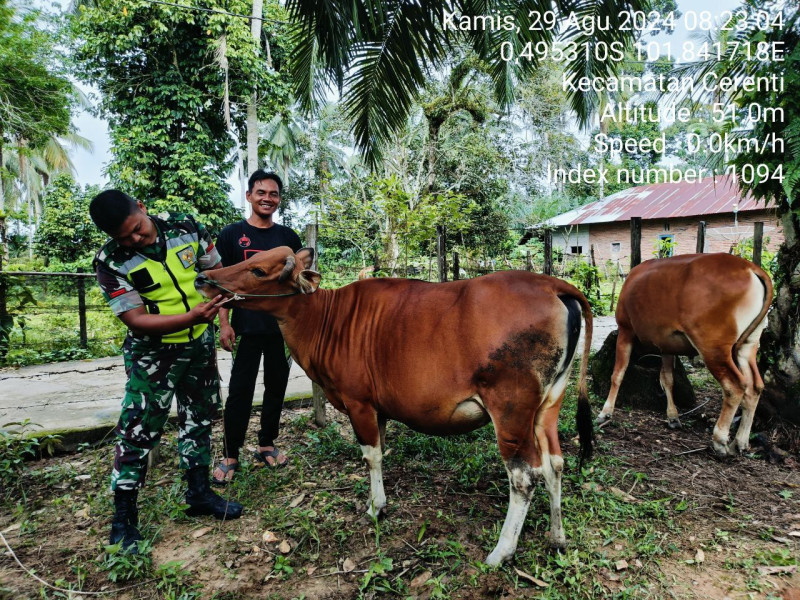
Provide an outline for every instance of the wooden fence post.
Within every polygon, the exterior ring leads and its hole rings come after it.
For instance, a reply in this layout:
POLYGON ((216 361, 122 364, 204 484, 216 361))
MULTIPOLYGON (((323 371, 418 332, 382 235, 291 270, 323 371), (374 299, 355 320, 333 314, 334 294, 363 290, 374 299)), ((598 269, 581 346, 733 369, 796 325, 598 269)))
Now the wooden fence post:
POLYGON ((453 281, 456 281, 460 279, 460 268, 459 253, 454 251, 453 254, 453 281))
MULTIPOLYGON (((317 383, 312 382, 312 396, 313 416, 315 424, 320 427, 325 427, 327 423, 326 412, 326 398, 322 389, 317 383)), ((318 256, 317 242, 318 236, 318 224, 308 224, 305 230, 305 237, 306 247, 314 249, 314 259, 311 268, 313 270, 317 270, 318 256)))
POLYGON ((598 302, 600 299, 600 290, 599 271, 596 264, 594 248, 594 244, 590 244, 590 256, 591 264, 594 269, 594 282, 596 289, 596 295, 598 302))
POLYGON ((763 235, 764 227, 764 223, 760 221, 754 223, 753 253, 752 262, 760 267, 762 260, 763 235))
POLYGON ((78 274, 77 283, 79 319, 79 331, 80 347, 85 349, 88 345, 86 309, 85 279, 83 276, 84 270, 81 266, 76 269, 78 274))
POLYGON ((632 217, 630 222, 631 238, 631 252, 630 265, 631 269, 641 263, 641 249, 642 221, 641 217, 632 217))
POLYGON ((547 228, 544 232, 544 258, 543 273, 546 275, 552 275, 552 231, 547 228))
POLYGON ((531 251, 527 249, 526 256, 526 270, 530 272, 531 271, 533 270, 532 258, 531 251))
POLYGON ((446 248, 445 241, 445 231, 443 226, 440 225, 436 227, 437 235, 437 261, 439 280, 441 282, 447 282, 447 277, 446 248))
POLYGON ((696 253, 700 254, 704 253, 705 245, 706 223, 705 221, 700 221, 698 224, 697 238, 696 245, 696 253))

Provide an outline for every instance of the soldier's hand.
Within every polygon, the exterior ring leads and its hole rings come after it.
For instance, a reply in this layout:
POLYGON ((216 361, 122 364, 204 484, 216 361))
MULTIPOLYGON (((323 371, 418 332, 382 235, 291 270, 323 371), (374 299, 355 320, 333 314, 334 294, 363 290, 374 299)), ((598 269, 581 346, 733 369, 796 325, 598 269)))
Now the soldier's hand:
POLYGON ((223 349, 232 353, 235 342, 235 333, 233 329, 230 325, 220 325, 220 343, 223 349))
POLYGON ((198 304, 190 310, 190 312, 196 321, 202 323, 202 322, 209 323, 213 322, 225 301, 222 295, 219 295, 208 302, 198 304))

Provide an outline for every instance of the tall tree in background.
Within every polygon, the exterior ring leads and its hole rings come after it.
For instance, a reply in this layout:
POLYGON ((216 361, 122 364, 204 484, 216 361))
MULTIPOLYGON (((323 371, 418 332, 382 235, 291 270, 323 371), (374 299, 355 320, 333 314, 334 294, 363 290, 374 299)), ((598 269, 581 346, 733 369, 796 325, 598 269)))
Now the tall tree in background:
POLYGON ((71 110, 75 100, 74 88, 65 75, 56 47, 57 39, 48 24, 48 15, 28 8, 12 0, 0 0, 0 115, 0 262, 5 258, 5 218, 10 199, 16 196, 31 198, 29 183, 36 178, 28 157, 43 153, 47 145, 56 137, 70 132, 71 110))
POLYGON ((255 40, 250 26, 252 3, 246 0, 212 0, 196 11, 191 6, 156 4, 143 0, 86 0, 79 5, 73 19, 75 54, 84 80, 97 86, 101 94, 99 113, 109 121, 113 159, 108 171, 111 181, 157 210, 175 210, 201 214, 208 225, 216 229, 238 217, 228 198, 229 186, 226 181, 233 168, 236 147, 246 136, 247 107, 256 91, 259 110, 269 113, 287 104, 290 88, 284 66, 288 46, 274 13, 281 11, 275 2, 267 4, 265 19, 272 24, 272 68, 268 69, 259 40, 255 40))
POLYGON ((782 223, 785 240, 778 253, 775 277, 776 290, 774 307, 761 343, 761 367, 766 386, 760 406, 770 407, 778 414, 800 422, 800 278, 800 96, 796 93, 800 83, 800 21, 797 3, 776 4, 762 0, 743 4, 742 10, 750 15, 749 25, 736 33, 731 43, 725 46, 725 55, 722 61, 711 59, 677 68, 676 75, 693 74, 697 79, 712 71, 718 75, 737 78, 746 76, 783 78, 783 89, 771 92, 742 90, 740 86, 716 97, 717 102, 738 107, 735 128, 729 121, 730 134, 758 138, 760 147, 734 156, 720 155, 720 161, 729 161, 725 167, 739 176, 741 188, 761 200, 774 200, 782 223), (786 57, 782 60, 742 60, 740 52, 744 44, 751 44, 754 49, 759 42, 780 43, 786 57), (747 110, 752 105, 781 111, 755 120, 746 120, 747 110), (758 11, 772 15, 769 20, 754 18, 758 11), (783 144, 770 143, 773 135, 784 140, 783 144), (780 16, 782 25, 764 27, 764 23, 777 24, 780 16))
MULTIPOLYGON (((459 43, 467 43, 478 57, 486 61, 495 97, 502 107, 514 101, 514 88, 520 77, 535 71, 538 66, 536 55, 530 60, 519 57, 526 43, 552 42, 555 34, 553 29, 531 27, 530 11, 541 13, 552 10, 564 15, 573 11, 578 18, 608 18, 610 27, 590 35, 583 29, 573 31, 571 39, 583 48, 566 67, 569 74, 576 76, 606 76, 616 71, 615 61, 597 59, 594 50, 599 44, 621 42, 629 48, 634 34, 621 28, 622 13, 628 10, 649 10, 650 0, 624 0, 611 2, 607 0, 547 0, 420 0, 413 2, 402 0, 362 0, 358 2, 337 3, 312 0, 287 0, 286 5, 292 19, 298 23, 292 67, 297 93, 303 107, 310 110, 316 93, 327 84, 343 89, 342 109, 351 121, 356 144, 373 168, 379 162, 381 147, 405 123, 414 102, 425 84, 425 73, 428 68, 438 68, 451 57, 452 49, 459 43), (467 31, 445 24, 444 13, 457 15, 513 16, 518 27, 510 30, 479 27, 467 31)), ((571 105, 583 124, 587 124, 598 98, 594 92, 579 92, 570 95, 571 105)))

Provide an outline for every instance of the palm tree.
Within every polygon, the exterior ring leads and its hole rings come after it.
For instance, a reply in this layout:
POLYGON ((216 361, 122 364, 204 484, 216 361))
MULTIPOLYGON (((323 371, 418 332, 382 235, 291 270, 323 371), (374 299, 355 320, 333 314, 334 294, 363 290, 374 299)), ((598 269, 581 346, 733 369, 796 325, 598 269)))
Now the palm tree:
MULTIPOLYGON (((458 45, 465 45, 486 62, 496 100, 505 108, 513 102, 515 85, 520 78, 535 71, 540 61, 519 56, 528 43, 553 42, 556 30, 534 26, 530 15, 554 10, 561 15, 573 12, 580 19, 608 19, 610 27, 589 34, 587 30, 573 30, 570 39, 581 49, 567 66, 569 76, 605 77, 617 71, 615 61, 595 59, 595 48, 616 41, 630 47, 634 38, 633 32, 621 30, 621 15, 627 10, 648 10, 650 0, 554 0, 415 0, 364 0, 344 3, 309 0, 287 0, 287 11, 298 25, 295 37, 296 48, 292 70, 302 108, 309 111, 321 89, 331 85, 343 91, 342 108, 351 121, 356 144, 372 168, 378 163, 382 146, 403 124, 426 81, 425 70, 441 67, 458 45), (455 25, 462 15, 495 17, 500 27, 475 27, 467 31, 455 25), (505 30, 497 17, 509 17, 518 28, 505 30)), ((587 124, 598 99, 595 92, 577 92, 570 95, 571 105, 583 125, 587 124)))
POLYGON ((800 106, 797 101, 796 89, 800 84, 800 10, 797 3, 771 3, 764 0, 744 3, 741 10, 752 17, 761 11, 772 15, 770 23, 782 18, 782 26, 763 29, 764 19, 759 24, 751 17, 747 26, 730 34, 721 61, 713 57, 681 67, 675 73, 700 79, 710 72, 720 78, 775 77, 784 82, 782 88, 772 91, 746 91, 738 87, 716 95, 713 100, 727 105, 749 106, 753 104, 778 110, 771 118, 737 121, 738 134, 766 141, 774 135, 784 143, 762 146, 761 151, 753 150, 719 160, 737 173, 758 167, 760 176, 740 178, 740 187, 761 200, 773 200, 778 208, 786 240, 777 255, 775 304, 761 342, 761 366, 766 386, 761 405, 796 422, 800 422, 800 358, 797 352, 797 341, 800 334, 800 319, 797 308, 800 286, 797 274, 800 270, 800 106), (784 60, 742 60, 741 49, 757 42, 764 44, 778 43, 783 50, 784 60))

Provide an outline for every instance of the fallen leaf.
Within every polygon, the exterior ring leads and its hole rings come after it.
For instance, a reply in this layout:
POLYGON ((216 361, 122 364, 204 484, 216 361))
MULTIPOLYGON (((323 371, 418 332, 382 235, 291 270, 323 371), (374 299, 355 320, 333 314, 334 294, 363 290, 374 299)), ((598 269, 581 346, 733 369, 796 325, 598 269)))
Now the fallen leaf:
POLYGON ((643 563, 638 559, 637 558, 634 562, 634 564, 637 568, 641 568, 643 567, 643 563))
POLYGON ((349 573, 355 569, 356 565, 350 558, 348 558, 343 561, 342 569, 345 573, 349 573))
POLYGON ((792 531, 787 534, 794 537, 800 537, 800 531, 792 531))
POLYGON ((208 533, 213 530, 213 527, 203 527, 193 532, 192 536, 195 540, 207 534, 208 533))
POLYGON ((600 570, 600 574, 606 579, 607 579, 611 581, 619 581, 620 578, 618 574, 613 573, 606 568, 601 568, 600 570))
POLYGON ((782 573, 795 573, 797 570, 797 565, 791 565, 787 566, 760 566, 756 568, 758 572, 763 575, 768 575, 782 573))
POLYGON ((83 474, 75 477, 76 480, 81 481, 89 480, 93 477, 91 475, 87 474, 83 474))
POLYGON ((694 559, 696 563, 700 563, 704 562, 705 558, 705 555, 703 550, 702 549, 698 549, 695 555, 694 559))
POLYGON ((603 487, 595 483, 591 482, 587 482, 583 484, 582 483, 581 488, 589 491, 593 491, 598 492, 603 490, 603 487))
POLYGON ((319 568, 316 566, 309 566, 306 570, 307 575, 309 576, 313 575, 313 573, 319 568))
POLYGON ((266 529, 262 535, 262 541, 266 543, 270 543, 277 542, 279 538, 272 532, 266 529))
POLYGON ((261 553, 262 551, 260 547, 256 545, 254 545, 251 550, 252 554, 256 555, 261 553))
POLYGON ((348 476, 348 479, 352 481, 360 481, 363 477, 360 475, 354 474, 352 474, 348 476))
POLYGON ((82 519, 88 518, 90 514, 90 508, 87 506, 80 510, 79 510, 75 513, 75 517, 82 519))
POLYGON ((608 489, 613 495, 621 499, 626 502, 635 503, 639 502, 639 500, 633 496, 622 490, 616 487, 612 487, 608 489))
POLYGON ((287 554, 291 551, 291 547, 289 543, 285 540, 284 540, 279 544, 278 549, 282 554, 287 554))
POLYGON ((410 588, 417 588, 422 586, 430 580, 433 574, 429 571, 425 571, 414 578, 410 583, 410 588))
POLYGON ((290 502, 289 507, 290 508, 295 508, 301 504, 305 498, 305 494, 301 493, 290 502))
POLYGON ((226 561, 225 564, 226 568, 230 568, 229 569, 233 566, 234 562, 233 560, 228 560, 230 561, 226 561))
POLYGON ((522 578, 527 580, 539 587, 545 588, 549 587, 549 584, 515 567, 514 569, 518 576, 522 577, 522 578))
POLYGON ((21 527, 21 523, 15 523, 2 531, 3 534, 9 533, 20 529, 21 527))
POLYGON ((626 560, 620 560, 615 562, 615 567, 617 571, 621 571, 627 569, 629 565, 628 564, 626 560))

